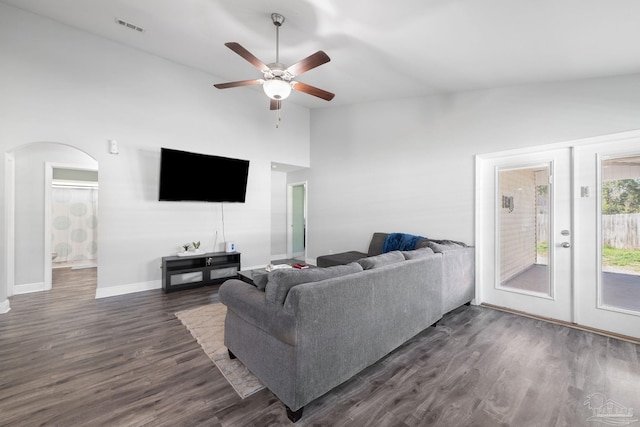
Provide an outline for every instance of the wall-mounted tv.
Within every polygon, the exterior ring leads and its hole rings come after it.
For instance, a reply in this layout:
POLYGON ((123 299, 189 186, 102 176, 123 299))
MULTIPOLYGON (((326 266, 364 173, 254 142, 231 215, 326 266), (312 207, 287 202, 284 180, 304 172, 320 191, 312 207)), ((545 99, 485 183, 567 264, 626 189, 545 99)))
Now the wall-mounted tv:
POLYGON ((249 161, 238 159, 188 152, 165 148, 161 148, 159 201, 194 201, 217 202, 245 202, 249 165, 249 161))

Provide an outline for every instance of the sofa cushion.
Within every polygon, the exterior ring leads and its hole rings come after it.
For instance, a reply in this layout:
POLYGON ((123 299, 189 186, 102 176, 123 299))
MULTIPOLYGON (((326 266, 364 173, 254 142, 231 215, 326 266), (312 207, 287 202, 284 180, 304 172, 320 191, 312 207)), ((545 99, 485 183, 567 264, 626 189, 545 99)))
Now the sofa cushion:
POLYGON ((434 252, 431 248, 427 247, 422 248, 410 251, 403 251, 402 253, 405 259, 408 260, 428 257, 430 255, 434 254, 434 252))
POLYGON ((415 249, 428 248, 430 240, 427 238, 421 238, 416 244, 415 249))
POLYGON ((388 233, 375 232, 372 237, 368 250, 368 256, 374 256, 382 254, 382 249, 388 233))
POLYGON ((436 243, 430 240, 429 244, 429 248, 430 248, 436 253, 440 253, 449 250, 461 249, 465 247, 455 242, 440 243, 436 243))
POLYGON ((321 256, 316 259, 316 263, 318 267, 329 267, 339 265, 345 265, 358 260, 367 256, 369 256, 365 253, 354 251, 346 252, 321 256))
POLYGON ((297 285, 305 283, 316 282, 353 273, 361 272, 363 269, 360 264, 354 262, 346 265, 342 265, 323 268, 312 268, 303 270, 295 269, 281 269, 272 271, 269 276, 265 291, 267 301, 278 304, 283 304, 291 288, 297 285))
POLYGON ((375 256, 364 258, 357 261, 361 266, 365 270, 372 269, 399 262, 405 261, 405 257, 403 255, 400 251, 392 251, 387 253, 375 256))
POLYGON ((449 240, 447 239, 443 240, 433 239, 429 239, 429 241, 435 243, 443 245, 455 245, 463 247, 467 247, 469 246, 465 243, 460 241, 449 240))

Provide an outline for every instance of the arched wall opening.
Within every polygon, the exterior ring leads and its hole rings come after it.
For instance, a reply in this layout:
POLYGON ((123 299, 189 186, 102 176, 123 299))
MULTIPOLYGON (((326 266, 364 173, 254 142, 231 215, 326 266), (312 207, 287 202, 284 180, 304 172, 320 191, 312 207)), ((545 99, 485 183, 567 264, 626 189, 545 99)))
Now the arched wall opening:
MULTIPOLYGON (((17 147, 5 153, 5 238, 4 245, 7 256, 5 262, 5 279, 7 296, 51 289, 53 252, 52 245, 54 222, 52 204, 54 200, 52 194, 55 170, 80 171, 95 171, 96 186, 98 165, 96 159, 76 147, 66 144, 54 142, 32 142, 17 147)), ((71 216, 78 224, 83 223, 93 228, 97 227, 97 220, 89 215, 78 205, 74 205, 71 216)), ((79 228, 69 229, 72 240, 81 240, 86 231, 75 231, 79 228)), ((57 227, 62 229, 72 227, 70 221, 58 218, 57 227)), ((97 242, 93 242, 89 250, 95 254, 97 242)), ((58 193, 57 201, 68 198, 58 193)))

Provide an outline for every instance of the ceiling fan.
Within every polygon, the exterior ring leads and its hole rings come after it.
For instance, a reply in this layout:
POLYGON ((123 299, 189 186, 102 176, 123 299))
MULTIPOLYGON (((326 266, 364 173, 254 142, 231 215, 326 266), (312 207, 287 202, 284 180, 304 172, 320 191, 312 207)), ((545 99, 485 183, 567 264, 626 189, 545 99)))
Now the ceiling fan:
POLYGON ((329 101, 334 98, 334 94, 307 84, 293 80, 299 75, 330 61, 329 57, 324 51, 319 51, 286 68, 279 60, 279 29, 285 20, 284 16, 277 13, 271 13, 272 22, 276 27, 276 59, 274 63, 265 64, 238 43, 234 42, 225 43, 225 45, 246 60, 263 73, 263 78, 216 84, 214 86, 219 89, 224 89, 243 86, 262 84, 264 92, 270 99, 270 110, 280 110, 282 101, 290 95, 292 89, 329 101))

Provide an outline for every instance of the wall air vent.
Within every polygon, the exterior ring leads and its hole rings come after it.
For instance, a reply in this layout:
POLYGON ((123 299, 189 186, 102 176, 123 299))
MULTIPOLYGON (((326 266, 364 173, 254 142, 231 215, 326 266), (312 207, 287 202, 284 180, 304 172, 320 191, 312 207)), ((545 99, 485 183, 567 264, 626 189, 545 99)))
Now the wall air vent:
POLYGON ((115 22, 120 25, 122 26, 141 33, 145 31, 143 28, 133 24, 127 21, 117 18, 115 18, 115 22))

